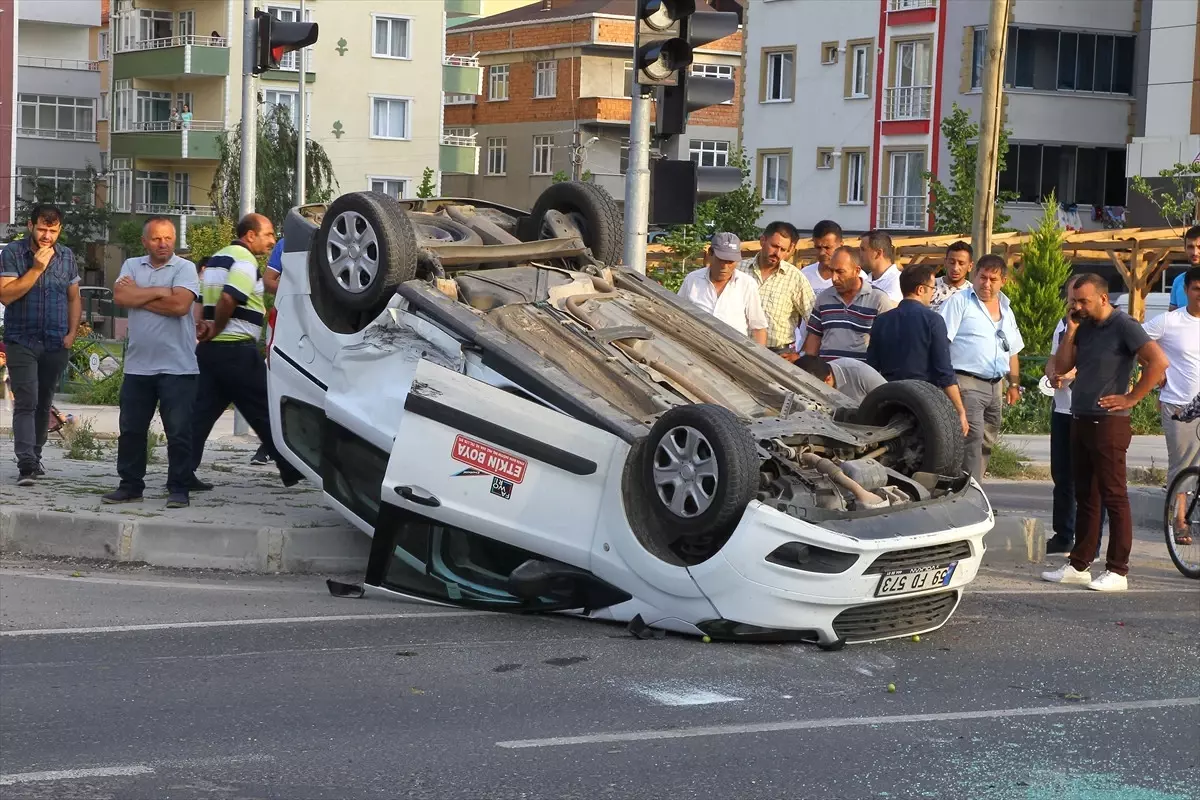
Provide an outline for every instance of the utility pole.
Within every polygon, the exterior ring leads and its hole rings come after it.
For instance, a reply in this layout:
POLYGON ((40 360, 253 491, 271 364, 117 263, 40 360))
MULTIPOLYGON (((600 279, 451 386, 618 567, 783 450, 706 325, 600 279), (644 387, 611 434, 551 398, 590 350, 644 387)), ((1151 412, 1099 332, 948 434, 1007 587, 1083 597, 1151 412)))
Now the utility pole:
POLYGON ((646 271, 650 176, 649 163, 651 99, 640 84, 635 73, 632 86, 629 161, 626 174, 625 197, 625 207, 624 266, 644 275, 646 271))
MULTIPOLYGON (((305 204, 306 184, 306 146, 307 142, 306 119, 307 112, 306 93, 306 48, 301 48, 297 53, 297 59, 299 70, 299 84, 297 105, 298 109, 298 124, 296 179, 296 197, 295 204, 299 206, 305 204)), ((300 0, 300 4, 298 21, 305 22, 305 0, 300 0)))
POLYGON ((256 39, 255 0, 244 0, 242 111, 240 168, 240 202, 239 217, 254 212, 257 127, 258 120, 254 70, 256 55, 256 39))
POLYGON ((997 163, 999 142, 1002 125, 1003 82, 1009 13, 1011 0, 991 0, 991 14, 988 28, 982 79, 982 91, 979 141, 977 147, 977 164, 972 236, 972 244, 976 258, 991 252, 991 247, 997 189, 997 163))

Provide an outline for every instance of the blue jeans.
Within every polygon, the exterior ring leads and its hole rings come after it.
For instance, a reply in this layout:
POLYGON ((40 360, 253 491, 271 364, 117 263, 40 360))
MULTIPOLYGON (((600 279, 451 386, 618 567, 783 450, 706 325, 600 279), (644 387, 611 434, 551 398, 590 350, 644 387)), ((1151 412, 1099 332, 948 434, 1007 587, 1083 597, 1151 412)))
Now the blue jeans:
MULTIPOLYGON (((1055 535, 1069 544, 1073 544, 1076 536, 1076 505, 1071 448, 1071 433, 1072 415, 1052 411, 1051 418, 1051 475, 1053 482, 1053 530, 1055 535)), ((1103 529, 1107 513, 1102 509, 1100 526, 1103 529)))
POLYGON ((167 439, 168 465, 168 492, 187 492, 190 483, 192 454, 191 429, 198 379, 196 375, 128 375, 124 376, 120 398, 120 436, 118 445, 117 464, 120 487, 140 496, 144 492, 147 463, 147 443, 149 430, 156 405, 159 409, 167 439))

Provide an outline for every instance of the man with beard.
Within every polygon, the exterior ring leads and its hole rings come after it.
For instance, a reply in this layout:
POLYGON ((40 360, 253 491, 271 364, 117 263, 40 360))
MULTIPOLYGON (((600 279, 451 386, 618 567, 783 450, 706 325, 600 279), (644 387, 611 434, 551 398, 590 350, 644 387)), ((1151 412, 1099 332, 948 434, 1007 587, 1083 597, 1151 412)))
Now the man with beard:
POLYGON ((864 279, 858 249, 842 246, 835 251, 830 263, 832 280, 831 285, 817 296, 813 312, 809 317, 803 353, 827 359, 850 358, 865 361, 871 327, 877 316, 892 309, 895 305, 885 293, 873 287, 864 279))
POLYGON ((759 344, 766 345, 768 321, 763 311, 757 283, 750 275, 737 269, 741 256, 741 242, 733 233, 723 232, 714 235, 705 255, 705 266, 688 274, 684 279, 678 292, 679 296, 691 302, 744 335, 748 335, 759 344))
POLYGON ((794 348, 796 327, 812 311, 814 294, 811 286, 800 270, 785 259, 796 243, 798 232, 789 222, 777 221, 767 225, 760 239, 760 250, 755 258, 742 260, 738 269, 755 279, 768 323, 766 345, 773 351, 792 361, 798 356, 794 348))
POLYGON ((1061 375, 1077 369, 1072 394, 1072 462, 1074 469, 1077 506, 1076 541, 1068 562, 1059 569, 1042 573, 1043 580, 1060 583, 1083 584, 1096 591, 1118 592, 1126 590, 1132 539, 1132 516, 1127 492, 1126 453, 1131 440, 1130 409, 1162 382, 1168 366, 1167 357, 1136 320, 1110 304, 1107 281, 1095 274, 1086 274, 1078 277, 1069 292, 1070 311, 1065 335, 1055 354, 1057 373, 1061 375), (1100 507, 1108 510, 1110 533, 1104 573, 1093 580, 1088 568, 1094 560, 1100 533, 1100 507), (1142 364, 1141 378, 1131 390, 1128 385, 1136 361, 1142 364))
POLYGON ((945 274, 937 278, 930 306, 934 311, 939 311, 941 306, 952 296, 965 289, 970 285, 969 275, 973 265, 973 250, 970 244, 964 241, 957 241, 948 246, 944 262, 945 274))

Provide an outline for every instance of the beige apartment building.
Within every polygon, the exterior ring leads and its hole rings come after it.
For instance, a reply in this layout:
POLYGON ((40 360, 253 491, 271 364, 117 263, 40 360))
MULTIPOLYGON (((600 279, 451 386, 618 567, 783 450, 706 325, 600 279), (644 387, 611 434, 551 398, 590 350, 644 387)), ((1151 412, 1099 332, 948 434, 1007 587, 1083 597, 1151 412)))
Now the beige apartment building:
MULTIPOLYGON (((218 137, 247 116, 241 105, 243 3, 230 0, 115 0, 110 26, 111 76, 109 107, 111 132, 109 194, 118 217, 114 224, 156 213, 177 217, 182 247, 186 245, 186 228, 214 215, 209 193, 218 164, 218 137), (173 110, 181 114, 186 106, 191 121, 173 121, 173 110)), ((476 160, 470 143, 442 145, 442 85, 457 91, 478 91, 482 73, 471 57, 446 58, 444 47, 447 13, 460 17, 478 9, 463 0, 307 0, 305 17, 321 26, 319 42, 306 50, 306 130, 329 154, 340 191, 376 190, 400 197, 413 196, 426 166, 439 173, 446 162, 460 169, 476 160)), ((288 107, 297 123, 300 76, 298 54, 287 55, 278 69, 260 75, 257 83, 259 108, 288 107)), ((299 21, 299 3, 284 0, 257 5, 280 21, 299 21)))

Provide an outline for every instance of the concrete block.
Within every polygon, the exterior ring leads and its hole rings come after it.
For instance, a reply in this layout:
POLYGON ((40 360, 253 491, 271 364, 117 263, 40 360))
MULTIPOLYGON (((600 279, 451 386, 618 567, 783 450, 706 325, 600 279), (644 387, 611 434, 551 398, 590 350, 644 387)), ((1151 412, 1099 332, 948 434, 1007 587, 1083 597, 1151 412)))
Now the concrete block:
POLYGON ((116 560, 123 560, 121 544, 123 529, 132 524, 102 514, 70 513, 16 509, 0 512, 4 519, 0 526, 3 535, 0 546, 6 552, 21 552, 38 555, 116 560))
POLYGON ((279 570, 286 572, 317 573, 365 573, 371 544, 370 538, 357 530, 342 528, 316 528, 312 529, 292 529, 283 531, 283 544, 279 570))
POLYGON ((267 565, 260 555, 258 530, 254 528, 225 527, 214 524, 147 521, 138 522, 131 548, 131 559, 166 567, 224 569, 240 571, 263 571, 267 565))

